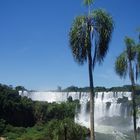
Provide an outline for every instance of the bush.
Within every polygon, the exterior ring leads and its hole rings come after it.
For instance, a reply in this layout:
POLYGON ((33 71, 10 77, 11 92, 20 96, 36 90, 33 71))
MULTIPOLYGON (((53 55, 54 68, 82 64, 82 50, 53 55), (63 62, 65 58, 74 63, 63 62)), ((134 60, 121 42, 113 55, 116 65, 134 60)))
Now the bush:
POLYGON ((47 131, 46 136, 47 134, 47 140, 65 140, 65 137, 67 137, 67 140, 84 140, 86 136, 87 132, 87 129, 86 128, 74 123, 74 121, 68 118, 65 119, 61 121, 54 120, 50 122, 49 122, 47 131))
POLYGON ((6 126, 6 121, 2 119, 0 119, 0 136, 2 134, 6 126))

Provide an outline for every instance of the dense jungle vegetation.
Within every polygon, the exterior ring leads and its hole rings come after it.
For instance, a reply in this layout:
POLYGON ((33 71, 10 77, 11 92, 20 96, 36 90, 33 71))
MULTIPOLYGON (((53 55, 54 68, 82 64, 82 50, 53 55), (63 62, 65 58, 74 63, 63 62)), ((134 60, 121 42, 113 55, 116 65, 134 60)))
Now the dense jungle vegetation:
POLYGON ((18 92, 18 88, 13 88, 9 86, 0 84, 0 136, 6 137, 9 140, 53 140, 58 139, 56 140, 61 140, 65 139, 66 136, 68 140, 73 140, 73 137, 75 140, 84 139, 85 137, 88 132, 86 128, 74 123, 75 109, 76 106, 79 105, 78 101, 73 101, 69 99, 66 103, 56 104, 58 103, 37 102, 27 98, 28 97, 23 97, 19 96, 18 92))

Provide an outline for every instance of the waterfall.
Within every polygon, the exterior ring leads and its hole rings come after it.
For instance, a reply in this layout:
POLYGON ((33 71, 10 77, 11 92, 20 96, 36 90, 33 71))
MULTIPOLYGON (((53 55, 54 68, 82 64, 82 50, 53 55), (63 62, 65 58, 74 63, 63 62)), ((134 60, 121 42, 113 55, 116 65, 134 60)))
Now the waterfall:
MULTIPOLYGON (((124 128, 124 130, 129 129, 133 129, 133 124, 131 112, 133 108, 126 103, 117 102, 124 98, 124 100, 130 101, 131 99, 131 92, 97 92, 95 98, 95 113, 94 111, 95 117, 95 125, 96 131, 102 131, 98 129, 100 128, 98 127, 108 126, 120 129, 124 128)), ((67 98, 71 96, 73 100, 79 100, 81 105, 81 107, 80 109, 75 116, 75 122, 85 126, 88 127, 89 127, 89 107, 88 109, 89 103, 89 93, 83 92, 33 92, 21 91, 20 90, 19 95, 24 96, 26 96, 31 99, 37 101, 57 102, 59 102, 58 103, 67 101, 67 98)), ((137 122, 138 122, 138 126, 140 126, 140 119, 138 119, 137 122)))

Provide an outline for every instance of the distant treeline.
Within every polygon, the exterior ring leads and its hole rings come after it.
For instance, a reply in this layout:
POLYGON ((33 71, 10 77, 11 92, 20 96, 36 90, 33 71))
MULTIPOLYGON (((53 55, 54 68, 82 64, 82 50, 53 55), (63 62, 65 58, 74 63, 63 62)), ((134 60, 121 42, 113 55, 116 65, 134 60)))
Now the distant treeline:
MULTIPOLYGON (((123 86, 113 87, 109 88, 103 87, 98 86, 94 88, 95 92, 121 92, 125 91, 128 92, 126 91, 131 92, 131 86, 129 85, 125 85, 123 86)), ((67 87, 67 88, 60 91, 64 92, 90 92, 90 88, 88 87, 82 87, 84 88, 73 86, 69 86, 71 87, 67 87)), ((139 92, 140 90, 140 85, 137 85, 136 88, 137 92, 139 92)))
MULTIPOLYGON (((119 86, 108 88, 101 86, 97 86, 94 88, 95 92, 131 92, 132 87, 130 86, 132 85, 122 85, 124 86, 119 86)), ((58 85, 58 89, 54 91, 62 92, 90 92, 90 87, 81 87, 73 86, 73 85, 68 87, 64 89, 63 89, 59 86, 58 85)), ((20 90, 24 91, 25 90, 29 91, 22 86, 16 86, 18 87, 13 88, 18 91, 20 90)), ((140 85, 136 85, 136 90, 138 94, 140 91, 140 85)), ((35 90, 30 90, 33 91, 35 90)), ((55 90, 51 90, 53 91, 55 90)))

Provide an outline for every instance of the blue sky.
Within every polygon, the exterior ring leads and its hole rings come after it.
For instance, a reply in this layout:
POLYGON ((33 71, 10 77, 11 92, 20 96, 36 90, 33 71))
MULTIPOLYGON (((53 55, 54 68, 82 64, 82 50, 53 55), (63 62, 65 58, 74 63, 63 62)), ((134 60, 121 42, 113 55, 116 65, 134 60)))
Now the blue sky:
MULTIPOLYGON (((51 89, 55 89, 59 86, 66 87, 72 85, 80 86, 81 87, 89 85, 88 74, 88 69, 87 64, 80 66, 75 63, 72 56, 70 48, 69 49, 68 35, 70 27, 74 18, 75 17, 86 12, 86 8, 82 5, 82 0, 53 0, 55 1, 47 0, 0 0, 0 69, 0 83, 16 86, 17 85, 24 85, 27 89, 46 90, 51 89)), ((114 63, 115 59, 125 48, 123 40, 126 35, 131 36, 129 37, 137 38, 136 28, 140 27, 140 7, 139 9, 140 1, 138 0, 96 0, 94 4, 93 9, 100 8, 106 9, 113 17, 115 24, 115 28, 110 46, 109 51, 102 66, 96 66, 94 74, 94 84, 100 86, 104 86, 108 87, 121 85, 125 84, 129 84, 129 79, 122 80, 115 74, 114 69, 114 63)))

